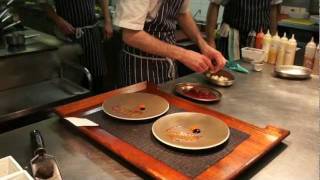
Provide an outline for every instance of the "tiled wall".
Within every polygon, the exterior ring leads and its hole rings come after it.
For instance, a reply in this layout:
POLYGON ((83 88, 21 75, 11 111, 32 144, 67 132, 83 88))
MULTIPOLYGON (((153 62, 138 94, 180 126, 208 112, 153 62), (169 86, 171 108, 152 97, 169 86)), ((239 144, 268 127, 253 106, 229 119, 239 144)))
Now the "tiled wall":
MULTIPOLYGON (((198 13, 198 14, 195 19, 202 21, 205 21, 209 4, 209 0, 189 0, 191 1, 190 8, 193 15, 198 11, 201 10, 201 13, 198 13)), ((302 7, 309 9, 309 5, 312 4, 320 5, 319 4, 319 0, 283 0, 283 5, 287 6, 302 7)), ((312 14, 318 14, 319 6, 315 7, 313 5, 310 9, 312 14)), ((223 7, 220 7, 219 17, 218 19, 218 23, 221 22, 222 17, 223 13, 223 7)))
POLYGON ((205 20, 206 18, 206 16, 209 4, 209 0, 191 0, 190 9, 193 15, 198 11, 200 12, 201 10, 201 13, 198 13, 196 17, 197 20, 205 20))
POLYGON ((289 6, 300 7, 309 8, 310 4, 310 1, 312 0, 283 0, 283 5, 289 6))
MULTIPOLYGON (((190 7, 190 9, 193 15, 195 15, 196 12, 201 11, 201 13, 198 13, 195 18, 196 20, 205 21, 206 21, 206 17, 209 4, 209 0, 191 0, 190 7)), ((221 22, 221 20, 223 12, 223 7, 220 7, 219 18, 218 17, 218 22, 221 22)))

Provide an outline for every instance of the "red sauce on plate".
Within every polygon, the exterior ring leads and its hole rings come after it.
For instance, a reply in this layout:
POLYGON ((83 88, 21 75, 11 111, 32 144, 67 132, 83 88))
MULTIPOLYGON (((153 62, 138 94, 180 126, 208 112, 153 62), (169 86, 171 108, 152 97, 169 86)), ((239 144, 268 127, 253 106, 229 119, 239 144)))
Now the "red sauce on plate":
POLYGON ((216 99, 217 97, 213 92, 207 89, 199 88, 192 88, 190 89, 185 89, 184 88, 183 93, 186 95, 193 98, 198 99, 216 99))

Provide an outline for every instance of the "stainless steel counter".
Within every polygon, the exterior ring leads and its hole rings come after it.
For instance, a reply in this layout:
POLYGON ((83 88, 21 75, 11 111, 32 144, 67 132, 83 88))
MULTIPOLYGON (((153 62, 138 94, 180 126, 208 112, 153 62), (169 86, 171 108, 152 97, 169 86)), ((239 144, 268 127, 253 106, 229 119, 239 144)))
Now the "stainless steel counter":
MULTIPOLYGON (((268 124, 275 125, 290 130, 291 134, 284 142, 269 153, 262 159, 245 172, 239 179, 275 180, 282 179, 299 180, 303 179, 314 180, 319 179, 319 129, 319 112, 318 77, 313 77, 312 79, 304 81, 297 81, 280 79, 272 77, 272 70, 271 66, 267 66, 263 72, 246 74, 234 73, 237 79, 235 84, 229 88, 216 88, 223 93, 222 100, 218 103, 209 105, 204 103, 202 105, 238 118, 253 124, 263 127, 268 124)), ((55 155, 61 167, 62 173, 65 179, 137 179, 146 178, 134 168, 94 143, 89 143, 89 140, 64 124, 59 122, 57 118, 53 118, 9 132, 0 135, 0 157, 11 154, 24 166, 28 165, 28 161, 31 157, 29 138, 29 133, 34 127, 42 131, 48 148, 48 152, 55 155)), ((193 74, 162 85, 162 89, 167 92, 172 93, 174 86, 177 82, 206 82, 201 75, 193 74)))
MULTIPOLYGON (((244 174, 243 178, 249 178, 263 180, 288 179, 292 180, 311 179, 319 179, 319 88, 319 78, 315 76, 312 79, 303 81, 287 80, 273 77, 273 71, 272 66, 267 65, 263 72, 252 72, 249 74, 234 73, 236 76, 236 82, 231 88, 217 88, 223 95, 221 102, 214 104, 205 106, 248 122, 261 127, 271 124, 291 131, 291 135, 285 139, 284 143, 264 159, 258 163, 256 167, 251 168, 248 172, 244 174), (255 168, 262 168, 257 174, 255 168), (271 161, 266 163, 262 161, 271 161)), ((207 83, 202 76, 193 74, 168 83, 161 87, 167 92, 172 92, 174 85, 178 82, 200 82, 207 83)))

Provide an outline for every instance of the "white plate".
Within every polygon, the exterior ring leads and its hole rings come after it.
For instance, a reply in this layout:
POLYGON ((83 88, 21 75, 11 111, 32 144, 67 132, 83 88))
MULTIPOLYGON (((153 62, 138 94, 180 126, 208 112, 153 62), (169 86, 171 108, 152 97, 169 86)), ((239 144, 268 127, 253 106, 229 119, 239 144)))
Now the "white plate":
POLYGON ((152 128, 152 132, 155 138, 161 142, 169 146, 181 149, 190 150, 201 150, 216 147, 222 144, 227 141, 230 135, 230 131, 228 126, 224 122, 213 117, 205 114, 190 112, 183 112, 181 113, 176 113, 164 116, 159 119, 153 124, 152 128), (197 134, 195 131, 196 129, 199 130, 197 134))
POLYGON ((160 116, 166 113, 169 109, 169 105, 168 101, 163 98, 159 96, 147 93, 131 93, 127 94, 123 94, 112 97, 108 99, 103 103, 102 107, 105 113, 112 117, 119 119, 126 120, 134 121, 139 120, 145 120, 155 118, 160 116), (144 109, 140 108, 144 106, 144 109))

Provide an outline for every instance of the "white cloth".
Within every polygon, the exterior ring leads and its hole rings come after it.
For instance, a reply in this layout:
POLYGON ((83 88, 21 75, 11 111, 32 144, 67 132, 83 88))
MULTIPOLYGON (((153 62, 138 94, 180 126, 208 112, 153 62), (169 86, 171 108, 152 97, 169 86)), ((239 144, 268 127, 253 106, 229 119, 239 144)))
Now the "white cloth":
POLYGON ((223 23, 218 31, 221 37, 226 38, 228 38, 228 53, 229 57, 227 58, 232 58, 232 60, 240 60, 240 45, 239 40, 240 42, 239 32, 237 29, 231 28, 228 24, 224 23, 223 23))
MULTIPOLYGON (((118 0, 116 7, 116 13, 114 21, 114 25, 123 28, 125 28, 133 30, 143 30, 145 22, 148 22, 154 19, 161 5, 162 0, 118 0)), ((189 11, 189 8, 190 0, 184 0, 182 7, 180 9, 180 13, 185 13, 189 11)))
MULTIPOLYGON (((212 3, 219 4, 219 5, 223 5, 229 1, 231 0, 208 0, 212 3)), ((273 5, 280 4, 284 1, 282 0, 271 0, 271 4, 273 5)))
POLYGON ((74 125, 78 127, 85 126, 100 126, 96 123, 91 121, 91 120, 84 118, 70 117, 66 117, 68 118, 64 118, 74 125))

